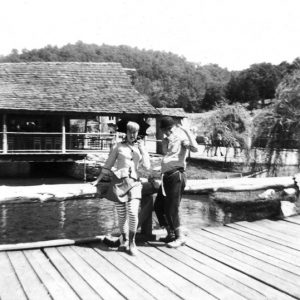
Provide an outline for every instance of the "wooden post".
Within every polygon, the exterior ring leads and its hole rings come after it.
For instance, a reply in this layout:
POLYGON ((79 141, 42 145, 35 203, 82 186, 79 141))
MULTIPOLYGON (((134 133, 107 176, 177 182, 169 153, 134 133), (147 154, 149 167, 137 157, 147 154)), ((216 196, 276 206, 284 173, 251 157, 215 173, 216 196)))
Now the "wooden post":
POLYGON ((156 146, 156 153, 158 154, 162 154, 162 143, 157 141, 164 139, 163 138, 163 134, 160 128, 160 122, 161 118, 160 117, 156 118, 156 141, 157 139, 156 146))
MULTIPOLYGON (((89 148, 88 143, 87 135, 84 135, 84 147, 83 145, 84 149, 88 149, 89 148)), ((87 126, 88 120, 86 117, 85 120, 84 133, 87 133, 87 126)))
POLYGON ((84 173, 84 182, 85 184, 87 179, 86 164, 86 155, 84 158, 84 171, 83 169, 84 173))
POLYGON ((5 114, 3 114, 2 121, 3 140, 2 143, 3 143, 2 147, 3 145, 3 152, 5 155, 8 151, 8 147, 7 134, 7 115, 5 114))
POLYGON ((66 153, 66 133, 65 120, 65 116, 62 116, 62 153, 66 153))

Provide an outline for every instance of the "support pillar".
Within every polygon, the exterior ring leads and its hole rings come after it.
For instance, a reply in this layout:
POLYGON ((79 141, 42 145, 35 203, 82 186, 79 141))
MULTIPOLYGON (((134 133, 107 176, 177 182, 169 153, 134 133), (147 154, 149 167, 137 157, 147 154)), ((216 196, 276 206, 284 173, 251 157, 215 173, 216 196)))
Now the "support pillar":
POLYGON ((62 153, 66 153, 66 133, 65 120, 65 116, 62 116, 62 153))
POLYGON ((7 115, 5 114, 3 114, 2 119, 2 127, 3 137, 2 144, 3 154, 7 154, 8 150, 8 146, 7 133, 7 115))

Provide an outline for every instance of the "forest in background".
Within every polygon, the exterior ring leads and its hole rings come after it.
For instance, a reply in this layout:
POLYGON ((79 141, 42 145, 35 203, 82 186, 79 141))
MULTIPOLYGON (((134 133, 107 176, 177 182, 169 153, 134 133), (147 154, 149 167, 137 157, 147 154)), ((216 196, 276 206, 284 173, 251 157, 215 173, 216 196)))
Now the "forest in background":
POLYGON ((9 55, 0 57, 0 62, 27 62, 42 61, 49 62, 53 61, 96 62, 120 62, 124 68, 136 69, 133 75, 133 82, 137 90, 148 97, 150 103, 156 107, 182 107, 187 112, 202 112, 210 110, 221 104, 233 104, 240 103, 245 104, 250 109, 255 108, 258 102, 264 103, 265 99, 273 99, 279 83, 283 81, 285 77, 300 69, 300 56, 291 63, 285 61, 276 66, 270 63, 262 63, 254 64, 242 71, 229 71, 215 64, 203 65, 188 62, 185 58, 169 52, 139 49, 135 47, 88 44, 79 41, 74 44, 70 44, 60 47, 50 45, 40 49, 24 50, 20 53, 14 49, 9 55))

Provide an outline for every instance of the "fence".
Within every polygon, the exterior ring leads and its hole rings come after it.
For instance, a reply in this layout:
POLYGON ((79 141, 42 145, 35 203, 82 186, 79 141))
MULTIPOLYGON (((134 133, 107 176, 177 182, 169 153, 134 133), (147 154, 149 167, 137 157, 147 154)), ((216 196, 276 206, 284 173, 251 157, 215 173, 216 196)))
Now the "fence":
POLYGON ((39 153, 48 152, 61 153, 90 151, 109 150, 116 139, 116 134, 92 133, 69 133, 61 134, 63 133, 40 132, 7 132, 4 134, 0 134, 0 150, 4 153, 39 153))

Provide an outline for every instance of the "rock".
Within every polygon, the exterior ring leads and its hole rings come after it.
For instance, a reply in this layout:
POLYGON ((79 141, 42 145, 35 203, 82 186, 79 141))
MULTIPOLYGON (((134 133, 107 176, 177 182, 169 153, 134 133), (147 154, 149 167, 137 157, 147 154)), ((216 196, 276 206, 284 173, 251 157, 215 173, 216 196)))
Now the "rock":
POLYGON ((287 188, 283 190, 283 195, 286 195, 291 196, 296 195, 297 192, 295 188, 287 188))
POLYGON ((281 209, 283 216, 283 217, 287 217, 292 216, 297 214, 297 211, 295 203, 292 203, 288 201, 281 201, 281 209))
POLYGON ((257 196, 261 199, 269 199, 273 198, 276 194, 275 190, 273 189, 269 189, 267 190, 257 196))

